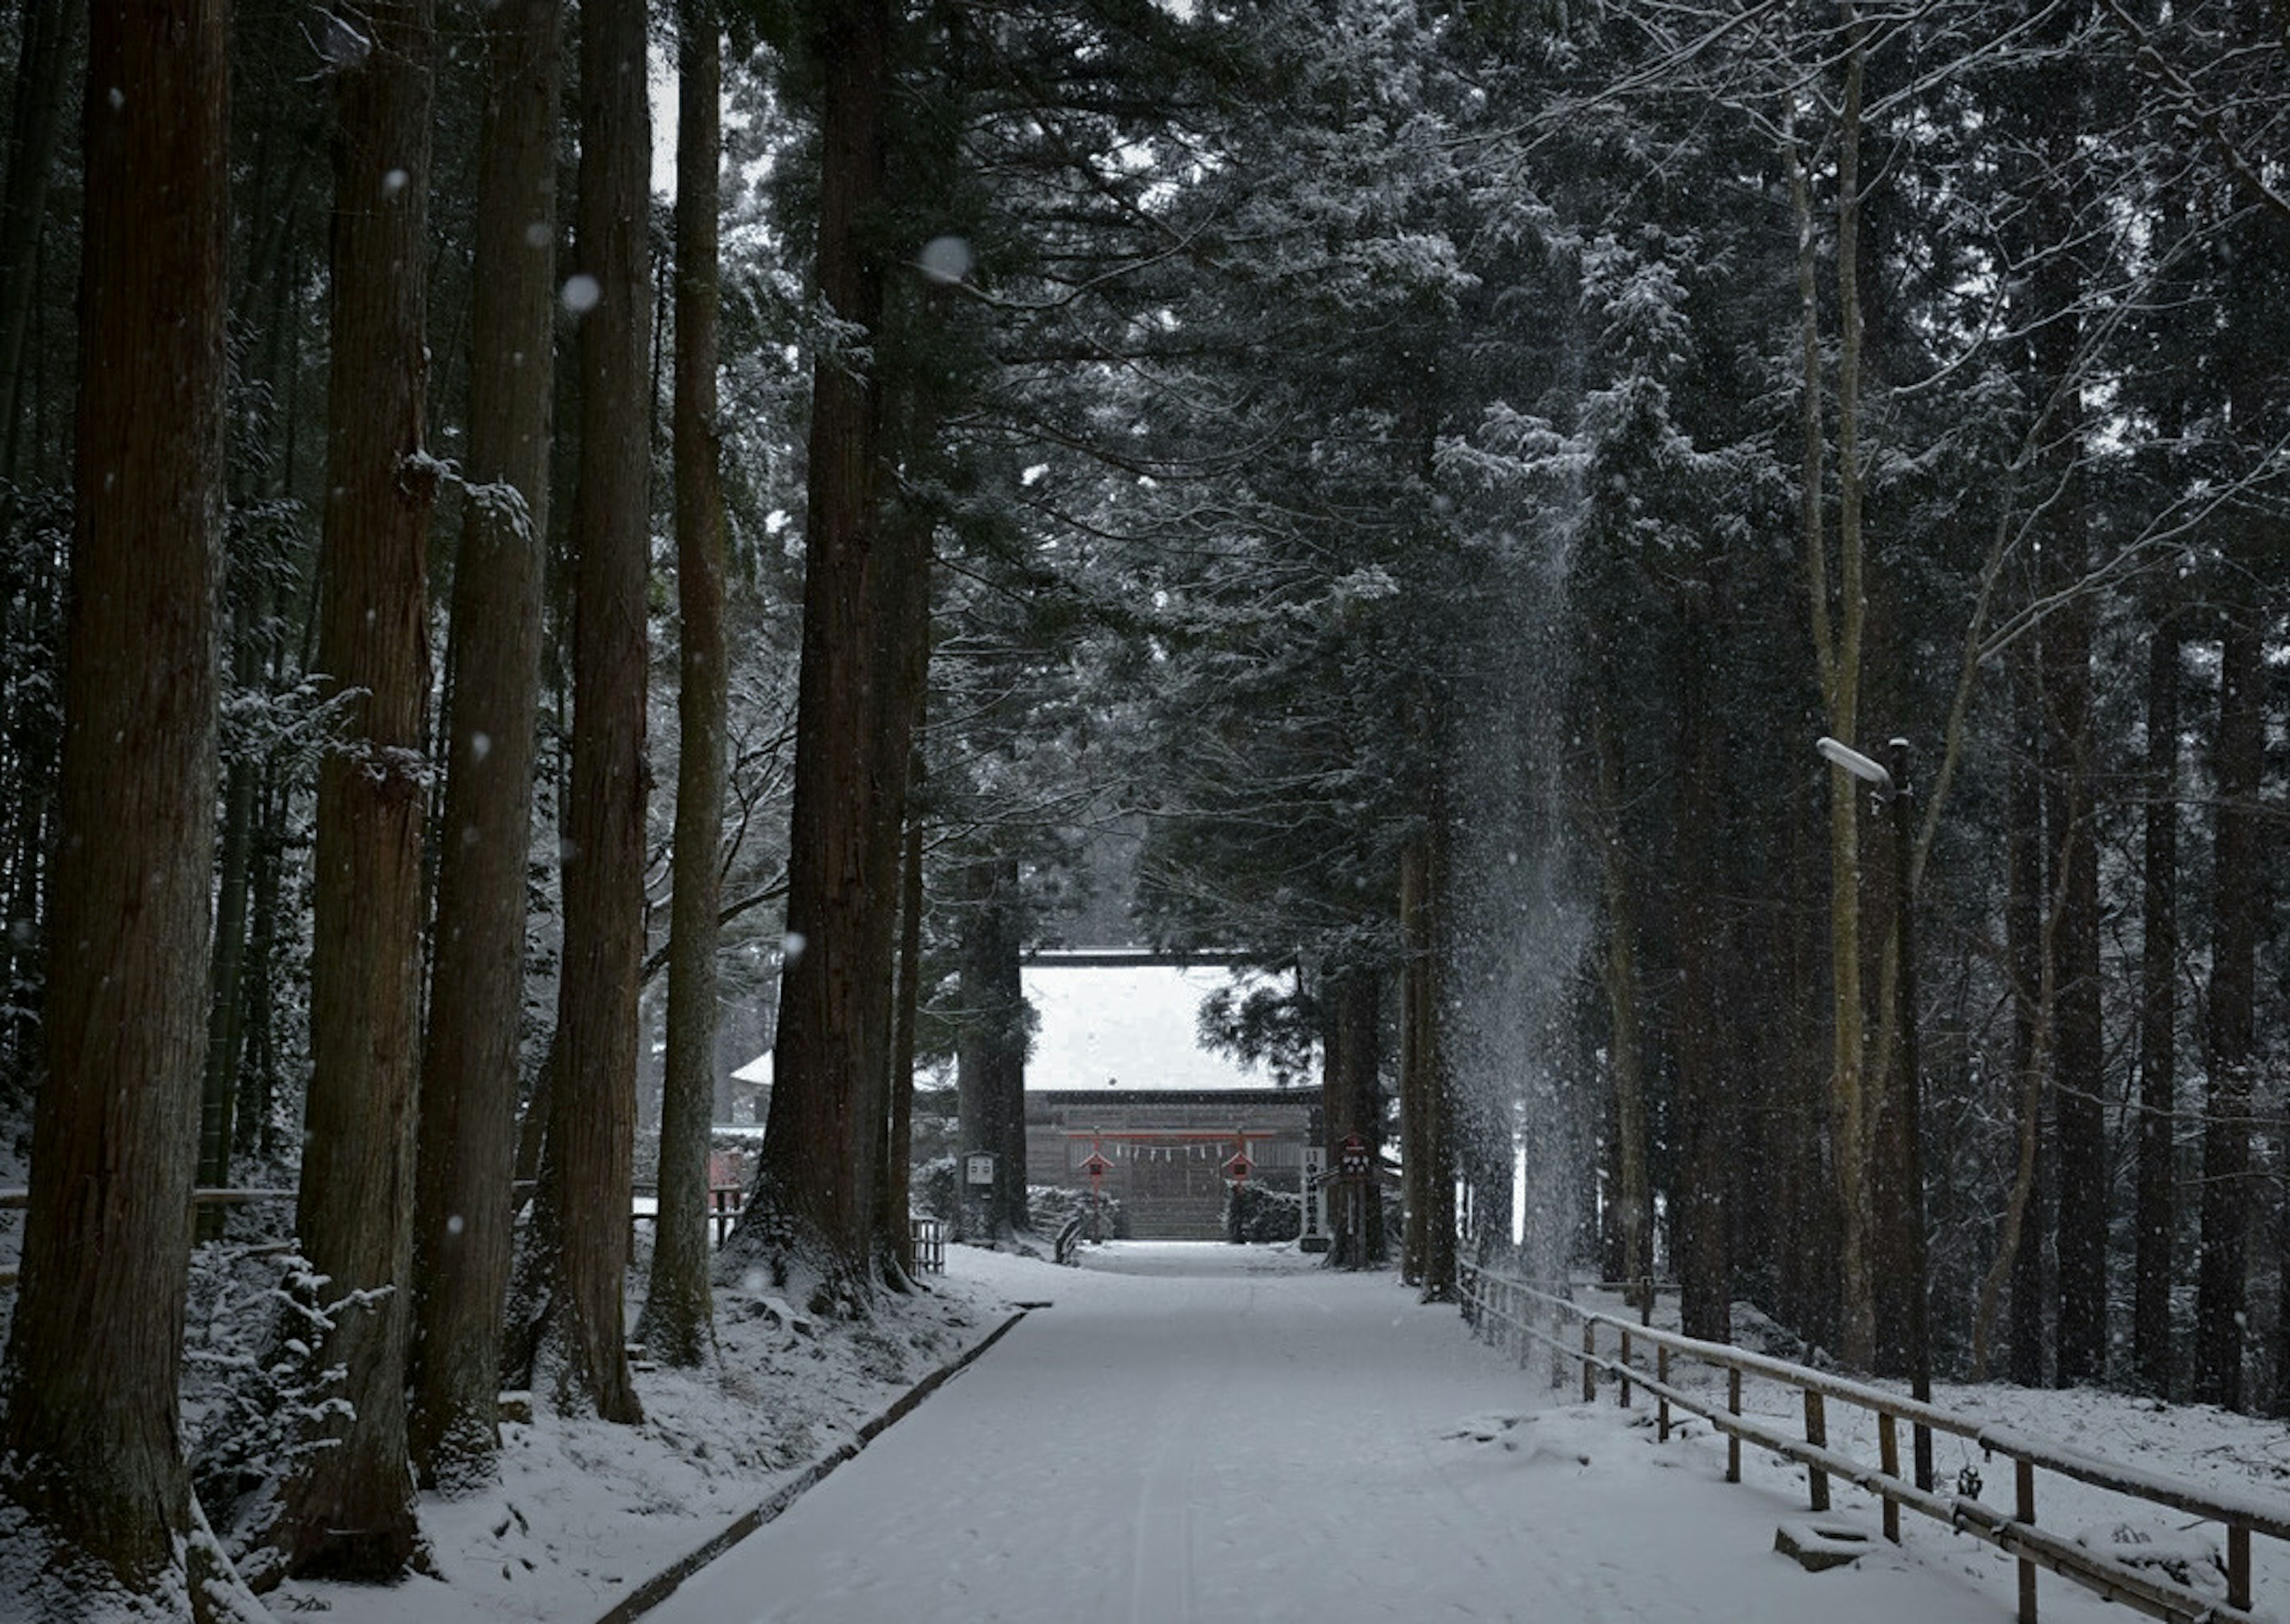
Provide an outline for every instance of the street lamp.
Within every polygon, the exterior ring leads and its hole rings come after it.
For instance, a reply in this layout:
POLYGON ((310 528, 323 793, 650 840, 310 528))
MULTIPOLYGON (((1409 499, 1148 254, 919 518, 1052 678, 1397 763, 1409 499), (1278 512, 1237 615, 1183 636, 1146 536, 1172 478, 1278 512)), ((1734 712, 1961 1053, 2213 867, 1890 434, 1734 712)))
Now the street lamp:
MULTIPOLYGON (((1888 766, 1825 734, 1815 741, 1816 752, 1832 765, 1872 786, 1878 800, 1891 811, 1895 848, 1895 1022, 1901 1057, 1901 1109, 1904 1120, 1902 1178, 1908 1198, 1909 1293, 1906 1333, 1913 1396, 1923 1402, 1931 1396, 1925 1194, 1921 1144, 1921 1081, 1917 1017, 1916 958, 1912 903, 1913 798, 1909 770, 1910 746, 1905 738, 1893 738, 1886 746, 1888 766)), ((1929 1491, 1934 1480, 1930 1428, 1920 1425, 1914 1428, 1915 1474, 1918 1487, 1929 1491)))
MULTIPOLYGON (((1879 800, 1889 803, 1899 796, 1893 773, 1883 764, 1831 737, 1823 735, 1815 741, 1816 752, 1830 764, 1874 786, 1879 800)), ((1892 746, 1897 750, 1906 750, 1906 740, 1894 740, 1892 746)))

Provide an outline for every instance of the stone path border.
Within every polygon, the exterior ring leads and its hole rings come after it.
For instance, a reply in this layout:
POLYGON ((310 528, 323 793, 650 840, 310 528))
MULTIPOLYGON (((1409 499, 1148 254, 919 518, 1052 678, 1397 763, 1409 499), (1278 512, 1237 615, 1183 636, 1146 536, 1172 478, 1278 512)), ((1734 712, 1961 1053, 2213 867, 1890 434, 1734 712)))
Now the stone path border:
POLYGON ((687 1580, 754 1532, 776 1519, 804 1493, 855 1456, 884 1431, 912 1412, 928 1396, 974 1362, 1026 1317, 1030 1309, 1048 1304, 1026 1304, 962 1355, 924 1379, 880 1413, 861 1425, 854 1437, 813 1463, 776 1490, 765 1500, 668 1568, 642 1583, 597 1620, 597 1624, 630 1624, 662 1603, 687 1580))

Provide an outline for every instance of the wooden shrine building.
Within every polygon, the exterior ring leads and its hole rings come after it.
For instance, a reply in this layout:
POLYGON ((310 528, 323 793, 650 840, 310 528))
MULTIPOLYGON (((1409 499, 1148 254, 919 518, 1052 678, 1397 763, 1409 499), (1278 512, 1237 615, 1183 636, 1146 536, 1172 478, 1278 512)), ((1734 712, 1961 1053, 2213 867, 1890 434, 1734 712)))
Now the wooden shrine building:
POLYGON ((1029 1182, 1092 1191, 1093 1167, 1103 1195, 1119 1203, 1132 1238, 1217 1240, 1224 1237, 1227 1188, 1236 1154, 1245 1154, 1250 1181, 1291 1193, 1301 1189, 1305 1147, 1319 1140, 1320 1091, 1306 1084, 1285 1088, 1196 1041, 1201 999, 1231 980, 1224 969, 1179 966, 1148 956, 1093 952, 1039 955, 1025 965, 1024 991, 1039 1016, 1039 1031, 1027 1069, 1027 1155, 1029 1182))

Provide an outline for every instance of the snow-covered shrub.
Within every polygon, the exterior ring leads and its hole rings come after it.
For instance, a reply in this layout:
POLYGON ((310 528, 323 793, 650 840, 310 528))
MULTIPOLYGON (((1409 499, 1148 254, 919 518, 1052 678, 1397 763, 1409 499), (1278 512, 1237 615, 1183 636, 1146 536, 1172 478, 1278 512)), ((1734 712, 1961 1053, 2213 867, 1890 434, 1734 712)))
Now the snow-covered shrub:
POLYGON ((1296 1192, 1269 1188, 1258 1182, 1248 1180, 1235 1186, 1232 1198, 1239 1206, 1239 1239, 1250 1244, 1265 1244, 1296 1240, 1301 1227, 1301 1196, 1296 1192))
MULTIPOLYGON (((1029 1224, 1037 1234, 1054 1237, 1072 1218, 1081 1216, 1086 1222, 1092 1208, 1092 1197, 1087 1191, 1061 1186, 1032 1185, 1028 1188, 1029 1224)), ((1103 1196, 1099 1215, 1101 1227, 1098 1238, 1108 1239, 1127 1238, 1130 1234, 1126 1214, 1117 1196, 1103 1196)))
POLYGON ((182 1403, 187 1451, 196 1491, 223 1542, 252 1583, 260 1577, 246 1566, 275 1513, 276 1486, 300 1459, 336 1444, 352 1407, 341 1393, 344 1370, 324 1363, 325 1344, 342 1316, 371 1308, 385 1292, 332 1292, 329 1280, 297 1253, 210 1244, 195 1250, 189 1276, 182 1403))
POLYGON ((950 1155, 935 1157, 915 1167, 910 1177, 909 1208, 913 1216, 935 1218, 949 1221, 957 1215, 958 1197, 957 1157, 950 1155))

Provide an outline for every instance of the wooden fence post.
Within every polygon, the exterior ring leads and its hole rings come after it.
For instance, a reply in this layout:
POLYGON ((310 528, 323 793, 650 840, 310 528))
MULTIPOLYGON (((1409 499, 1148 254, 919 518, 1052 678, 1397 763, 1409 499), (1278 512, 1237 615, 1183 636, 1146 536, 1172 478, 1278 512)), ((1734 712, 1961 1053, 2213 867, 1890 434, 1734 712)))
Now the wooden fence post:
MULTIPOLYGON (((2025 1459, 2015 1461, 2015 1518, 2024 1524, 2034 1525, 2036 1512, 2033 1464, 2025 1459)), ((2037 1564, 2023 1556, 2018 1564, 2019 1624, 2037 1624, 2037 1564)))
POLYGON ((2252 1588, 2250 1530, 2246 1525, 2230 1524, 2227 1530, 2228 1540, 2227 1578, 2230 1606, 2246 1611, 2252 1607, 2252 1588))
MULTIPOLYGON (((1898 1478, 1900 1468, 1900 1458, 1895 1419, 1891 1413, 1879 1412, 1878 1418, 1879 1436, 1881 1469, 1886 1476, 1898 1478)), ((1888 1494, 1882 1499, 1883 1530, 1885 1538, 1894 1544, 1901 1543, 1899 1503, 1888 1494)))
POLYGON ((1595 1400, 1596 1369, 1593 1362, 1596 1356, 1596 1323, 1586 1318, 1583 1324, 1582 1338, 1582 1399, 1586 1404, 1595 1400))
POLYGON ((1628 1327, 1623 1327, 1620 1333, 1618 1389, 1618 1406, 1626 1408, 1629 1406, 1631 1388, 1629 1373, 1631 1356, 1631 1336, 1628 1327))
MULTIPOLYGON (((1814 1447, 1826 1448, 1825 1412, 1822 1395, 1807 1388, 1804 1394, 1805 1428, 1807 1443, 1814 1447)), ((1815 1513, 1828 1512, 1830 1507, 1828 1473, 1816 1467, 1808 1467, 1808 1487, 1810 1508, 1815 1513)))
MULTIPOLYGON (((1738 1433, 1729 1432, 1727 1443, 1727 1465, 1726 1481, 1734 1484, 1741 1483, 1741 1440, 1738 1433)), ((1730 1413, 1737 1419, 1742 1413, 1742 1372, 1738 1366, 1730 1366, 1728 1370, 1728 1409, 1730 1413)))

